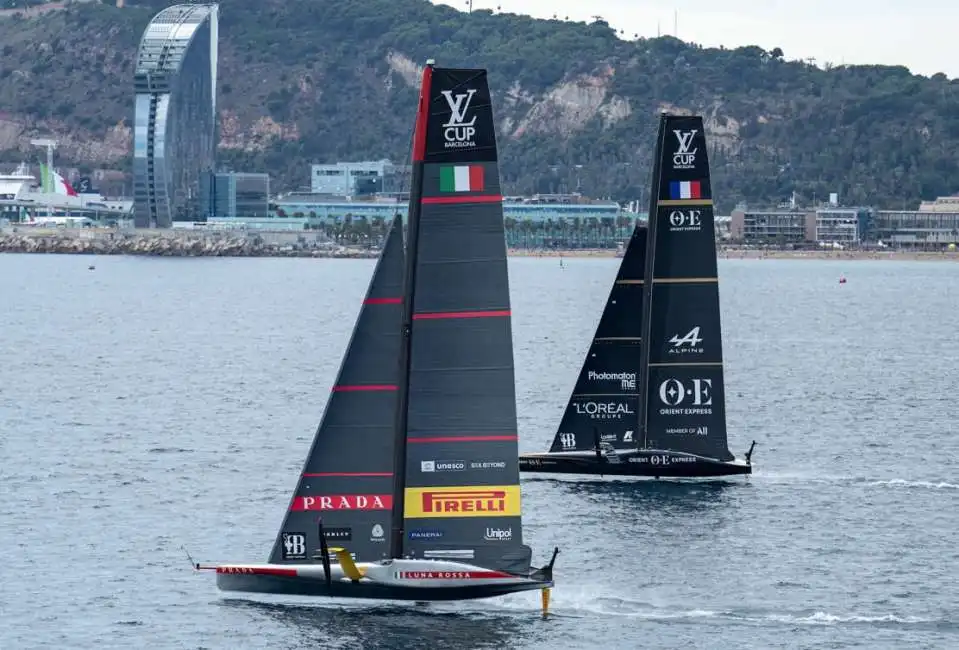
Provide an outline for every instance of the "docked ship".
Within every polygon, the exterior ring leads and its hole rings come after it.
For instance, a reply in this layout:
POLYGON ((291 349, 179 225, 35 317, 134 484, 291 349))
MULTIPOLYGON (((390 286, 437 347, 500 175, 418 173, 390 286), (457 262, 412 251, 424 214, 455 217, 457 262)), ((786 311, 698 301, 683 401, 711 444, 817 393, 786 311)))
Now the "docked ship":
POLYGON ((12 224, 30 226, 89 226, 103 219, 113 219, 128 216, 132 202, 120 200, 108 200, 97 191, 84 187, 84 191, 79 191, 56 170, 41 163, 39 180, 31 173, 28 164, 22 163, 11 174, 0 174, 0 219, 12 224))

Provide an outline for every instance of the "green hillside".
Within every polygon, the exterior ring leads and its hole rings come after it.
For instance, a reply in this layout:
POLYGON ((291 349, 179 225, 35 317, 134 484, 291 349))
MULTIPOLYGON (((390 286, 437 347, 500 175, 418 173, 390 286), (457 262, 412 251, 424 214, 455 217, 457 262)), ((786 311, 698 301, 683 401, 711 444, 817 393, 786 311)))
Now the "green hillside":
MULTIPOLYGON (((309 162, 408 157, 418 64, 433 56, 442 65, 488 67, 496 105, 506 189, 510 194, 581 189, 590 196, 645 200, 650 150, 657 112, 663 109, 702 112, 709 130, 716 197, 723 212, 742 199, 756 205, 780 202, 794 190, 807 200, 837 191, 844 203, 899 207, 959 189, 956 152, 959 147, 959 83, 940 75, 924 79, 900 67, 844 66, 823 70, 758 48, 706 49, 670 38, 623 40, 604 22, 585 24, 476 11, 469 15, 419 0, 226 0, 221 3, 220 56, 221 159, 236 169, 271 172, 279 189, 306 185, 309 162)), ((132 114, 132 72, 138 38, 152 15, 168 3, 147 3, 123 8, 91 3, 29 17, 0 17, 0 160, 14 161, 27 156, 29 137, 53 132, 64 142, 57 159, 63 164, 128 168, 132 114)))

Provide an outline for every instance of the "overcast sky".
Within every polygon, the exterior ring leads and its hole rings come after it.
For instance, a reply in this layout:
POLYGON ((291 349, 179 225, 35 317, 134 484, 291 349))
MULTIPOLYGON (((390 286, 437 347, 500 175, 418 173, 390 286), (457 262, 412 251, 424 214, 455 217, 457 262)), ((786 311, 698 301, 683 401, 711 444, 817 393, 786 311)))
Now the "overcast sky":
MULTIPOLYGON (((656 37, 658 24, 662 34, 674 34, 674 10, 678 11, 678 38, 713 47, 756 45, 768 50, 780 46, 787 59, 815 58, 817 63, 905 65, 915 73, 927 75, 943 72, 951 78, 959 77, 959 3, 955 0, 699 0, 501 0, 474 0, 473 7, 491 9, 500 4, 502 11, 540 17, 569 16, 571 20, 589 20, 591 15, 601 15, 614 29, 646 37, 656 37)), ((466 10, 466 0, 444 0, 440 3, 466 10)))

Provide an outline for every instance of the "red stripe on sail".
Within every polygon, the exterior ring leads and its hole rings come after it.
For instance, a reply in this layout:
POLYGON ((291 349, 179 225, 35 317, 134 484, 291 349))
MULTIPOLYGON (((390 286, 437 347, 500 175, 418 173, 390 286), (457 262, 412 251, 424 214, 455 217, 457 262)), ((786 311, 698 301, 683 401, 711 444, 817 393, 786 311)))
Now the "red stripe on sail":
POLYGON ((502 201, 502 195, 476 195, 472 196, 448 196, 424 197, 420 200, 422 204, 454 204, 477 203, 494 203, 502 201))
POLYGON ((332 392, 345 392, 368 391, 395 391, 398 389, 397 385, 376 384, 378 385, 340 385, 332 387, 332 392))
POLYGON ((318 473, 303 473, 302 477, 392 477, 394 473, 388 472, 322 472, 318 473))
POLYGON ((491 311, 475 311, 453 312, 426 313, 416 314, 413 315, 413 320, 448 319, 459 318, 474 318, 497 317, 508 317, 512 314, 510 310, 495 310, 491 311))
POLYGON ((364 304, 369 305, 394 304, 402 304, 402 298, 367 298, 364 302, 364 304))
POLYGON ((424 69, 422 79, 414 136, 414 143, 412 155, 412 162, 422 162, 425 156, 427 133, 427 126, 429 114, 429 103, 431 87, 432 67, 428 64, 424 69))
POLYGON ((411 443, 431 443, 454 442, 477 442, 514 441, 518 440, 518 436, 514 435, 470 435, 468 436, 447 436, 425 437, 410 437, 406 440, 411 443))

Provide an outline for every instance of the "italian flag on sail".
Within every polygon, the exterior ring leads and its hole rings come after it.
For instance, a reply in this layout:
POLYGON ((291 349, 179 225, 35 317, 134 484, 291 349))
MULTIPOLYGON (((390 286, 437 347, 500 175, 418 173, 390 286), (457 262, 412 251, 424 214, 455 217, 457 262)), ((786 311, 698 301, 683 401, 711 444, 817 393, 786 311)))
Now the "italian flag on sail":
POLYGON ((440 168, 440 192, 473 192, 485 190, 484 177, 484 168, 480 165, 464 165, 462 166, 444 166, 440 168))

